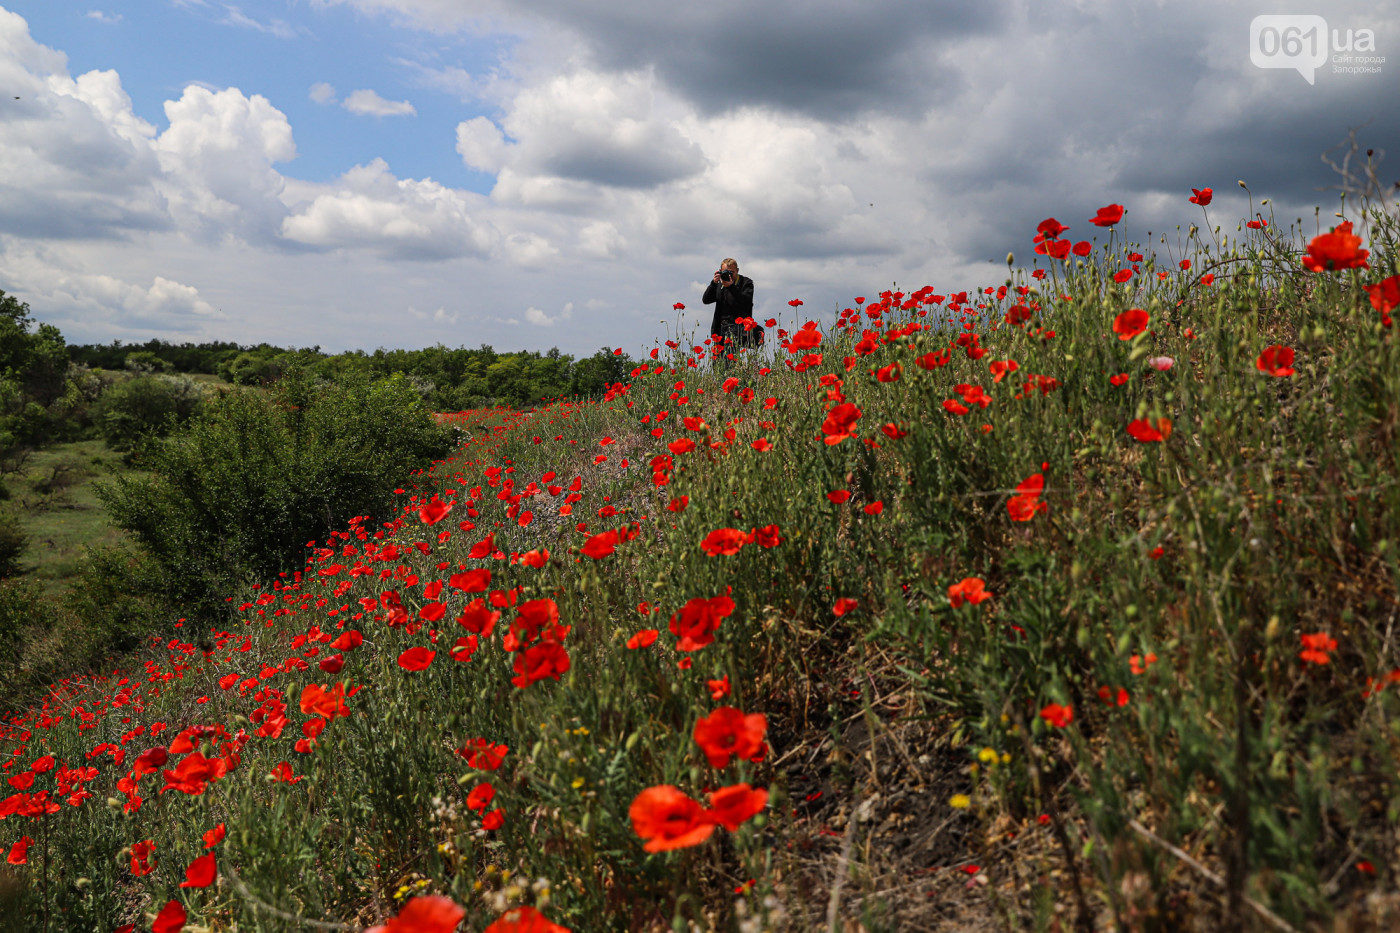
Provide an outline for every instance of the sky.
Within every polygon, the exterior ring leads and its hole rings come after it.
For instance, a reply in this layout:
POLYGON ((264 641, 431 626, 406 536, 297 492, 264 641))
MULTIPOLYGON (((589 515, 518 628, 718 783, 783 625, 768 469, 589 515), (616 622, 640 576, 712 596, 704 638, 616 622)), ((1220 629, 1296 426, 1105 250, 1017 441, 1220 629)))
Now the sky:
POLYGON ((756 285, 756 318, 806 316, 827 320, 856 298, 891 288, 961 291, 1004 281, 1008 251, 1029 265, 1035 224, 1054 215, 1076 240, 1105 234, 1087 220, 1110 202, 1127 206, 1121 232, 1136 243, 1209 223, 1229 232, 1252 215, 1239 178, 1282 226, 1301 217, 1309 234, 1337 223, 1339 177, 1322 156, 1340 157, 1349 133, 1379 156, 1382 182, 1400 181, 1400 2, 1289 3, 1292 20, 1255 20, 1280 8, 1266 3, 1009 0, 781 0, 661 5, 641 0, 0 0, 0 285, 73 343, 226 340, 339 350, 460 345, 589 354, 604 346, 643 352, 658 340, 709 329, 701 293, 722 258, 733 256, 756 285), (1322 47, 1285 62, 1268 42, 1291 26, 1322 47), (1186 198, 1203 186, 1217 192, 1207 216, 1186 198))

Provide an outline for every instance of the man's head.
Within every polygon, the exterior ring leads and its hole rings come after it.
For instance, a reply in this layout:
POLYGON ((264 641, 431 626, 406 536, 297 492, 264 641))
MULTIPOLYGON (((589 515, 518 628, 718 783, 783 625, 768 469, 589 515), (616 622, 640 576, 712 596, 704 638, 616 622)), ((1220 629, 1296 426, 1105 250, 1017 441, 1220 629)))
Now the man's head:
POLYGON ((725 281, 734 281, 738 273, 738 262, 732 258, 725 258, 720 265, 720 270, 721 278, 725 281))

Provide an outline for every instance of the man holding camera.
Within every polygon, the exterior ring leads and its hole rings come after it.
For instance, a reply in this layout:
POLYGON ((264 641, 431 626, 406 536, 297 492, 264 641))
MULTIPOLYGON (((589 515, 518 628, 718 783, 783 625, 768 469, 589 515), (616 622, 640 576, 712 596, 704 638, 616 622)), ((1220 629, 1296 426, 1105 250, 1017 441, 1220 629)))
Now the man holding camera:
POLYGON ((716 360, 729 360, 738 350, 755 348, 763 341, 763 330, 753 323, 746 327, 737 320, 741 318, 753 318, 754 281, 739 274, 737 261, 732 258, 725 258, 715 273, 702 298, 703 303, 716 305, 711 327, 712 351, 716 360))

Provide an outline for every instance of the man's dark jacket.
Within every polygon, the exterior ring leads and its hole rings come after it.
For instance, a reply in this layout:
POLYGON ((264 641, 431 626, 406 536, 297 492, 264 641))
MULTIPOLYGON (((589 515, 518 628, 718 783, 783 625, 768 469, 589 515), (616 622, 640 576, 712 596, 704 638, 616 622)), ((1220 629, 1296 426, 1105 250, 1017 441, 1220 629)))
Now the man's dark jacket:
POLYGON ((742 331, 742 326, 734 324, 739 317, 753 317, 754 283, 752 279, 736 274, 734 282, 726 287, 711 280, 702 298, 703 303, 716 305, 711 327, 712 336, 731 334, 742 331))

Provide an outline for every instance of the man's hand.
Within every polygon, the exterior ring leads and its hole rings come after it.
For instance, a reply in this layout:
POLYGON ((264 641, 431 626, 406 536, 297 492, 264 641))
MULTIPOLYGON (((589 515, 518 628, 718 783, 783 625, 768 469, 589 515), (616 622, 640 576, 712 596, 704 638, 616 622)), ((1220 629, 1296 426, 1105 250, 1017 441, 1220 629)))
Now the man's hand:
POLYGON ((718 271, 714 273, 713 280, 714 284, 721 284, 721 273, 718 271))

